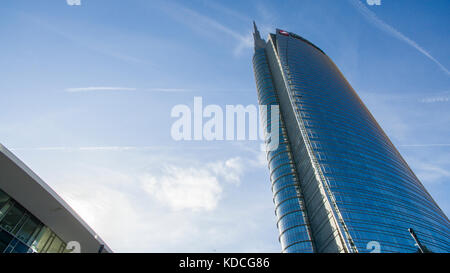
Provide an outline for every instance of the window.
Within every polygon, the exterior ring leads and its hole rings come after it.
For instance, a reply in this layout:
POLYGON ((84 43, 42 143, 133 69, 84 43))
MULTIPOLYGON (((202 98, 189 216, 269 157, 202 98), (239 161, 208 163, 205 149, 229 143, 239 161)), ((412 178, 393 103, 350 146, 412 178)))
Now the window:
POLYGON ((0 189, 0 253, 16 253, 37 252, 60 253, 64 251, 66 246, 65 242, 60 239, 52 230, 47 227, 34 216, 29 213, 28 211, 2 191, 0 189))
POLYGON ((30 216, 19 231, 16 237, 25 243, 26 243, 35 237, 41 225, 39 221, 35 218, 31 216, 30 216))
POLYGON ((47 248, 46 253, 60 253, 62 249, 64 243, 56 236, 55 237, 52 242, 48 249, 47 248))
POLYGON ((1 222, 3 218, 6 214, 8 210, 11 206, 11 202, 6 203, 5 206, 4 204, 2 208, 0 208, 0 222, 1 222))
MULTIPOLYGON (((7 204, 10 198, 9 197, 7 194, 0 190, 0 211, 1 211, 3 207, 7 204)), ((1 216, 0 214, 0 218, 1 220, 1 216)))
POLYGON ((14 204, 14 206, 8 210, 6 214, 3 218, 0 223, 0 227, 4 228, 6 231, 11 232, 11 233, 15 231, 16 226, 18 225, 22 218, 25 212, 25 211, 20 205, 16 204, 14 204))
POLYGON ((40 231, 37 237, 34 242, 33 241, 32 248, 37 252, 43 252, 43 251, 51 241, 48 243, 47 243, 49 240, 52 234, 52 232, 49 228, 45 227, 43 227, 40 231))
POLYGON ((9 244, 13 237, 5 231, 4 231, 0 229, 0 253, 3 253, 6 248, 9 244))
POLYGON ((7 194, 0 190, 0 222, 4 216, 9 208, 10 206, 9 197, 7 194))

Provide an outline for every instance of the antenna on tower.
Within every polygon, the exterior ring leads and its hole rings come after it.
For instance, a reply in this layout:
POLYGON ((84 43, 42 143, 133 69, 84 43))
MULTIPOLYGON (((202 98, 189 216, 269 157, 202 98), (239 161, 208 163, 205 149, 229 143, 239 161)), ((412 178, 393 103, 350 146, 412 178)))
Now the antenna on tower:
POLYGON ((253 32, 254 42, 255 50, 259 48, 264 48, 266 44, 266 42, 261 38, 260 33, 256 25, 255 21, 253 21, 254 33, 253 32))

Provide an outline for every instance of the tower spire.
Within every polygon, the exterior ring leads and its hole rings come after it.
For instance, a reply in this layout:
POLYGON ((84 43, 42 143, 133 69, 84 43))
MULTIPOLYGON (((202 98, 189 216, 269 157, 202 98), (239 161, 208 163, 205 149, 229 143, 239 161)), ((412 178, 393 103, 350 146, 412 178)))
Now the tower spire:
POLYGON ((264 48, 266 44, 264 40, 264 39, 261 38, 260 33, 256 25, 255 21, 253 21, 254 33, 253 32, 254 42, 255 50, 259 48, 264 48))
POLYGON ((255 22, 253 19, 254 33, 254 34, 260 37, 260 35, 255 22))

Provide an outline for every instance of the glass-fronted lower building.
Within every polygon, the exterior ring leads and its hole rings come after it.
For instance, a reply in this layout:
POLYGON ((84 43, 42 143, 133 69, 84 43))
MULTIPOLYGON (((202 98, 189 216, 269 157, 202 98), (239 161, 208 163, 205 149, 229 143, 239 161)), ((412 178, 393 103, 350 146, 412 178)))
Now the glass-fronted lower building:
MULTIPOLYGON (((268 150, 267 155, 282 252, 371 252, 375 249, 384 252, 417 252, 418 248, 408 229, 413 229, 421 244, 431 252, 450 252, 450 223, 448 219, 412 171, 332 60, 319 48, 299 35, 278 29, 275 34, 270 34, 267 41, 262 39, 255 25, 255 50, 253 61, 259 105, 280 105, 280 144, 277 149, 268 150)), ((266 135, 272 130, 268 117, 264 124, 266 135)))
POLYGON ((51 229, 46 226, 22 206, 16 201, 0 189, 0 253, 29 253, 33 252, 56 253, 62 253, 70 250, 66 250, 66 245, 51 229))
POLYGON ((96 253, 111 252, 110 248, 93 231, 55 192, 8 150, 0 143, 0 253, 65 253, 78 252, 96 253))

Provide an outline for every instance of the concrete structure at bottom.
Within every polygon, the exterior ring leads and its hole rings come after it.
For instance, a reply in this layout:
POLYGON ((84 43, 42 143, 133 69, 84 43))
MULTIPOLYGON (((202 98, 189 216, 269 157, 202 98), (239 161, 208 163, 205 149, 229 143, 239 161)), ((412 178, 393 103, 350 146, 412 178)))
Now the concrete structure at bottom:
POLYGON ((108 253, 112 251, 98 235, 84 222, 78 214, 39 177, 4 146, 0 144, 0 253, 69 253, 73 252, 90 253, 108 253))

